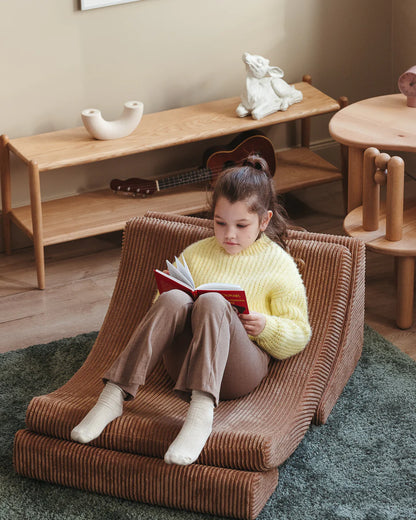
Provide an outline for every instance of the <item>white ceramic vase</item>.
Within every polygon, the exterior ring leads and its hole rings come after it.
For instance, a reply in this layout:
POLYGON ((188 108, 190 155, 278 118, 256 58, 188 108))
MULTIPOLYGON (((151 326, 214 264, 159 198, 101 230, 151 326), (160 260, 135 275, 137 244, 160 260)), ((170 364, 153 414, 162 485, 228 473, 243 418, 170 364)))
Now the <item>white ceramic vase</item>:
POLYGON ((144 106, 142 102, 136 101, 129 101, 124 104, 123 113, 119 119, 112 121, 107 121, 103 119, 100 110, 92 108, 83 110, 81 113, 83 123, 87 131, 95 138, 101 140, 107 140, 121 138, 127 136, 133 132, 139 124, 143 114, 144 106))

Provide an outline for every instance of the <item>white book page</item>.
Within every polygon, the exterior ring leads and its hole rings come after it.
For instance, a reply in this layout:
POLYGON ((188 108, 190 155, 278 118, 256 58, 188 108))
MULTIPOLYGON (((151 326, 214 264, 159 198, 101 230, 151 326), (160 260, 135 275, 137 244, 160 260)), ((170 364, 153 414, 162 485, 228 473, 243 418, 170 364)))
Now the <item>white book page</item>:
POLYGON ((243 290, 241 286, 232 284, 220 283, 209 283, 205 284, 199 285, 197 289, 204 290, 243 290))
POLYGON ((185 258, 182 255, 182 260, 181 260, 176 257, 175 258, 176 265, 181 274, 194 283, 193 280, 192 276, 186 262, 185 258))
POLYGON ((195 285, 191 274, 184 258, 182 257, 184 265, 181 262, 177 257, 175 257, 176 267, 170 262, 168 260, 166 261, 169 273, 172 277, 184 283, 190 287, 194 290, 195 289, 195 285))

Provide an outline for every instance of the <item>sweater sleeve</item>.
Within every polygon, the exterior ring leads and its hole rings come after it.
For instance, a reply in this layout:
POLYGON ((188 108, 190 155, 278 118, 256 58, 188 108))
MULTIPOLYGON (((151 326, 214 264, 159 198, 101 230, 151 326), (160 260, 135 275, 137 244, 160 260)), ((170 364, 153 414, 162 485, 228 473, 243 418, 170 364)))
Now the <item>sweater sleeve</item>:
POLYGON ((306 296, 303 284, 298 286, 292 291, 283 295, 281 293, 272 295, 271 300, 271 315, 266 315, 266 324, 264 329, 258 336, 253 338, 257 344, 273 357, 279 359, 285 359, 301 351, 306 347, 311 335, 311 329, 308 318, 307 303, 306 296))

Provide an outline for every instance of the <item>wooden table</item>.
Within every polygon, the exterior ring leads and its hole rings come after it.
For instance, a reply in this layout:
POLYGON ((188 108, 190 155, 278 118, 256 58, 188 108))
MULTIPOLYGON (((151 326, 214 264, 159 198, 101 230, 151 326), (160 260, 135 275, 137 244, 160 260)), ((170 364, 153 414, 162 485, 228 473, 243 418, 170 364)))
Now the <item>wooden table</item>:
POLYGON ((295 158, 292 150, 278 155, 278 176, 275 175, 277 188, 282 192, 301 187, 340 179, 341 175, 335 168, 309 150, 309 126, 311 116, 339 111, 340 104, 311 85, 310 78, 305 76, 303 81, 294 85, 303 92, 303 101, 292 106, 285 112, 277 112, 261 120, 236 117, 235 110, 241 99, 236 97, 144 115, 136 130, 129 136, 115 140, 99 141, 92 138, 83 127, 63 130, 9 140, 6 135, 1 136, 0 144, 3 232, 6 253, 11 253, 10 222, 14 222, 34 243, 38 282, 39 288, 45 288, 44 246, 122 229, 129 218, 144 215, 148 210, 191 214, 207 208, 207 189, 196 184, 155 194, 146 199, 132 199, 115 196, 110 189, 87 193, 52 201, 41 201, 40 173, 66 167, 91 163, 234 134, 298 120, 302 122, 302 147, 295 148, 295 158), (28 166, 30 194, 30 205, 12 209, 11 190, 10 153, 18 157, 28 166))
POLYGON ((329 129, 331 136, 340 143, 348 146, 348 156, 349 160, 348 173, 348 212, 361 205, 362 199, 363 154, 365 149, 372 146, 384 151, 388 150, 416 152, 416 109, 406 106, 406 98, 402 93, 371 98, 351 104, 338 112, 331 118, 329 129))

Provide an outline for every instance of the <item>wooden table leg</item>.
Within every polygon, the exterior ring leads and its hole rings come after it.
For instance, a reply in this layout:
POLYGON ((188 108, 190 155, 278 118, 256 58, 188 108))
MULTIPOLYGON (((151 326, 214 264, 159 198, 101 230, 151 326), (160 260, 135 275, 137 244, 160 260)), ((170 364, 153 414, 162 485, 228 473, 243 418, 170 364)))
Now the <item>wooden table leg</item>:
POLYGON ((411 328, 413 321, 414 284, 415 257, 397 257, 397 293, 396 316, 396 322, 398 327, 404 329, 411 328))
POLYGON ((2 211, 3 244, 6 254, 11 254, 11 243, 10 224, 11 198, 10 162, 8 144, 8 138, 6 135, 2 135, 0 141, 0 152, 1 174, 2 211))
POLYGON ((362 195, 363 173, 363 150, 361 149, 349 146, 348 155, 348 213, 362 204, 362 195))
POLYGON ((43 234, 43 225, 41 199, 40 184, 39 169, 37 163, 32 161, 29 166, 29 178, 30 190, 31 208, 32 220, 33 236, 38 285, 39 289, 45 289, 45 272, 44 257, 43 234))

